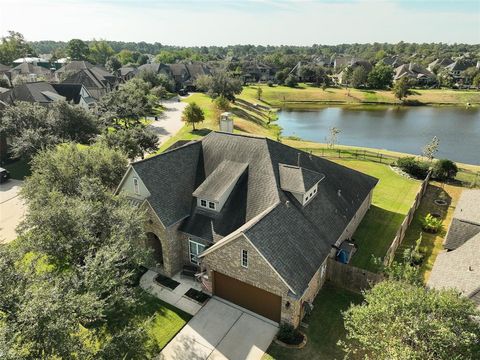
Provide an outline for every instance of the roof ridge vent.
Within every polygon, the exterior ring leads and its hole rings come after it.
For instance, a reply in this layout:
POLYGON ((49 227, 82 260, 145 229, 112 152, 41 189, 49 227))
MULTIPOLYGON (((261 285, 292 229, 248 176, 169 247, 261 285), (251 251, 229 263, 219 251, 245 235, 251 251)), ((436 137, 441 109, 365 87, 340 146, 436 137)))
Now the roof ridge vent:
POLYGON ((289 208, 290 206, 290 202, 291 201, 287 200, 285 202, 286 207, 289 208))
POLYGON ((338 189, 337 194, 340 198, 342 196, 341 191, 341 189, 338 189))

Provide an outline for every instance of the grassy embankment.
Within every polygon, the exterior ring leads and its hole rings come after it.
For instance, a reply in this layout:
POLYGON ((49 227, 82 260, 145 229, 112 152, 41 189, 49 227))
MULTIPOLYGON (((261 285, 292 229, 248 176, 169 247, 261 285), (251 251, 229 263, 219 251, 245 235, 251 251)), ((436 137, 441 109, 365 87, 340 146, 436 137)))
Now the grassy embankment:
MULTIPOLYGON (((318 87, 314 87, 304 84, 299 84, 298 88, 292 88, 284 86, 277 86, 271 87, 264 85, 246 86, 240 96, 246 99, 257 102, 257 89, 259 86, 262 90, 262 102, 273 107, 299 107, 304 108, 320 106, 327 104, 372 104, 376 105, 380 104, 399 105, 403 104, 393 96, 393 92, 389 90, 369 90, 337 88, 328 88, 324 90, 318 87)), ((466 106, 467 102, 474 106, 480 106, 480 91, 470 90, 436 89, 414 89, 414 94, 408 97, 407 100, 418 105, 443 105, 466 106)))

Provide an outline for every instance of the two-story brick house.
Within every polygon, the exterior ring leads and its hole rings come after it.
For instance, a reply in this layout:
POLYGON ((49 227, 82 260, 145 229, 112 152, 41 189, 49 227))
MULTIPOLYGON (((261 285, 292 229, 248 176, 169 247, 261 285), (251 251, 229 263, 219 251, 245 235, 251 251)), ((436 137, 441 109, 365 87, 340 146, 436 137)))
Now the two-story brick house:
POLYGON ((149 220, 146 225, 149 245, 154 249, 158 271, 170 277, 179 272, 185 265, 196 266, 207 291, 278 322, 287 322, 297 326, 302 318, 306 304, 311 303, 325 280, 326 260, 332 252, 332 247, 351 237, 370 205, 377 179, 269 139, 216 132, 212 132, 201 140, 189 143, 178 148, 132 164, 117 189, 124 192, 142 208, 147 210, 149 220))

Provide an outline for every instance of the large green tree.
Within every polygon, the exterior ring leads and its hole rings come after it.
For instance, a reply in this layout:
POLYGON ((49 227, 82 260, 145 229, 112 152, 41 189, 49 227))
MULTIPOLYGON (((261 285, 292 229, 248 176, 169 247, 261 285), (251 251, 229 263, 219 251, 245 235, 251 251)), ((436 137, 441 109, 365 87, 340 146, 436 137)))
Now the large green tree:
POLYGON ((34 52, 32 48, 26 41, 21 33, 13 31, 9 31, 7 36, 1 38, 0 43, 0 63, 5 65, 9 65, 18 58, 24 57, 30 54, 33 54, 34 52))
POLYGON ((392 67, 381 62, 376 65, 368 75, 368 87, 375 89, 384 89, 390 87, 392 84, 394 72, 392 67))
POLYGON ((128 158, 133 160, 139 158, 143 159, 145 154, 158 150, 158 136, 154 131, 142 126, 136 126, 126 129, 121 129, 114 131, 109 131, 102 135, 100 142, 111 148, 119 150, 128 156, 128 158))
POLYGON ((393 92, 395 97, 401 101, 402 101, 408 96, 412 93, 410 89, 411 84, 409 79, 405 77, 404 77, 395 82, 395 83, 393 87, 393 92))
POLYGON ((368 73, 364 67, 362 66, 358 66, 352 71, 351 80, 351 86, 357 88, 361 87, 365 85, 367 81, 368 73))
POLYGON ((87 43, 79 39, 73 39, 68 42, 66 49, 66 53, 71 59, 72 60, 88 60, 88 58, 90 54, 90 49, 87 43))
POLYGON ((451 360, 476 359, 480 357, 480 323, 474 318, 480 315, 473 302, 453 291, 447 291, 427 290, 421 286, 413 285, 406 282, 393 280, 385 280, 364 293, 365 299, 363 304, 351 306, 344 314, 345 327, 347 331, 347 345, 344 344, 345 350, 352 355, 356 353, 358 358, 388 360, 394 359, 451 360))
POLYGON ((199 76, 196 81, 196 85, 198 89, 207 93, 210 97, 215 98, 221 95, 231 101, 235 101, 235 95, 241 93, 242 89, 242 83, 240 79, 232 77, 231 75, 224 71, 219 71, 209 75, 205 75, 199 76))
POLYGON ((66 141, 76 141, 82 143, 88 143, 99 131, 97 120, 91 113, 80 106, 72 105, 64 101, 59 101, 47 106, 42 106, 36 103, 20 102, 6 108, 0 120, 0 133, 11 138, 11 151, 14 156, 25 157, 31 157, 41 150, 66 141))
POLYGON ((89 57, 93 63, 104 66, 109 58, 115 54, 113 50, 106 40, 93 40, 89 45, 89 53, 90 53, 89 57))

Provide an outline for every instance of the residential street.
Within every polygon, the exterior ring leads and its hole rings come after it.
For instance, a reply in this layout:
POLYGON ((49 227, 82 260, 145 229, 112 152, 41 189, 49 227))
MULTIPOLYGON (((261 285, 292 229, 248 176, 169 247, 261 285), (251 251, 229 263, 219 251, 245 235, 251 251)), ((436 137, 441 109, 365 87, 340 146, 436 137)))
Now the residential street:
POLYGON ((154 120, 154 117, 149 117, 153 122, 150 126, 151 129, 158 134, 159 138, 159 145, 163 144, 166 141, 172 136, 176 134, 183 126, 184 124, 181 119, 183 111, 187 104, 187 103, 178 101, 177 98, 172 99, 174 100, 162 101, 162 105, 165 107, 165 111, 159 116, 157 121, 154 120))
POLYGON ((0 185, 0 243, 4 243, 9 242, 15 239, 17 235, 16 234, 15 229, 22 219, 25 212, 25 208, 23 202, 18 195, 19 190, 21 189, 22 181, 12 179, 5 183, 0 185))

